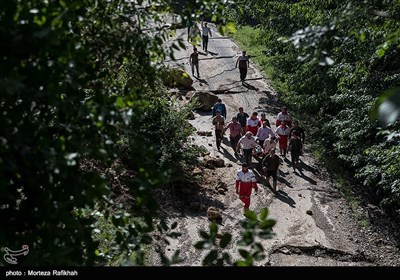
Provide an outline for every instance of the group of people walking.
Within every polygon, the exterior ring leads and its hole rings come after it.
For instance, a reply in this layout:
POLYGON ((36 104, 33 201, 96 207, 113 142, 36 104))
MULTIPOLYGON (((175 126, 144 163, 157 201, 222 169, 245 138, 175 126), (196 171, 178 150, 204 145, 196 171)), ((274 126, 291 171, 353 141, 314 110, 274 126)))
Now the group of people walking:
POLYGON ((241 169, 237 172, 236 181, 236 190, 240 198, 244 203, 244 208, 248 210, 250 203, 250 195, 252 189, 258 189, 254 174, 251 169, 253 156, 258 156, 260 160, 261 164, 262 175, 264 176, 268 186, 277 191, 278 172, 281 161, 281 157, 286 158, 288 151, 291 153, 291 163, 294 173, 298 167, 299 158, 302 153, 303 145, 305 138, 304 129, 299 126, 297 121, 293 121, 285 106, 281 107, 281 111, 277 115, 275 122, 276 130, 272 129, 269 121, 266 117, 266 113, 261 113, 261 118, 258 117, 258 112, 252 112, 251 116, 244 111, 243 107, 238 108, 239 112, 233 117, 230 122, 226 123, 227 110, 225 105, 220 98, 213 107, 213 112, 212 123, 215 128, 216 144, 218 151, 221 151, 221 144, 224 138, 225 132, 229 130, 229 135, 230 145, 235 155, 238 159, 242 150, 244 161, 241 169), (276 150, 279 146, 280 155, 277 155, 276 150), (272 185, 269 183, 272 177, 272 185))
MULTIPOLYGON (((197 74, 197 78, 200 78, 199 67, 199 54, 198 50, 196 46, 197 44, 196 40, 201 32, 202 44, 202 49, 208 54, 208 47, 209 37, 212 37, 212 31, 208 26, 207 22, 201 22, 201 31, 197 24, 188 20, 186 24, 187 30, 187 38, 188 42, 192 42, 194 44, 192 52, 189 57, 189 64, 191 67, 192 76, 195 77, 195 69, 197 74)), ((246 51, 242 51, 242 55, 238 57, 236 61, 235 68, 239 68, 240 80, 244 86, 249 64, 249 59, 247 55, 246 51)))

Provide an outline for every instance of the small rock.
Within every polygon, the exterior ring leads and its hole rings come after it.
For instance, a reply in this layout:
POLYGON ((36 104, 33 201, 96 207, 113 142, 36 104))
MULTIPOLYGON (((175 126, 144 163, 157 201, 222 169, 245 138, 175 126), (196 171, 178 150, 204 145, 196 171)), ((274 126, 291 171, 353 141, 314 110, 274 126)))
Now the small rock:
POLYGON ((234 166, 230 163, 229 163, 225 166, 230 167, 234 166))
POLYGON ((208 146, 212 147, 213 145, 210 143, 208 143, 208 146))
POLYGON ((215 220, 222 220, 222 216, 218 208, 211 206, 212 207, 208 207, 207 212, 207 216, 210 221, 215 220))
POLYGON ((314 215, 313 214, 312 210, 308 210, 307 209, 306 214, 310 215, 314 215))
POLYGON ((201 175, 203 173, 201 169, 197 167, 195 167, 192 171, 192 175, 197 176, 197 175, 201 175))
POLYGON ((300 197, 302 197, 302 194, 300 193, 297 195, 300 197))

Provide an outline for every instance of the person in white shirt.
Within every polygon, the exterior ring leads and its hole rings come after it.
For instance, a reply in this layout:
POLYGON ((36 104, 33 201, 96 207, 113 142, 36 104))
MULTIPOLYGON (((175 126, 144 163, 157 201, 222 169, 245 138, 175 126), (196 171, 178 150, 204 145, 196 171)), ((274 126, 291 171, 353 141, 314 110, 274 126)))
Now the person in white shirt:
POLYGON ((287 108, 288 107, 283 106, 280 113, 278 113, 276 123, 276 127, 279 127, 282 123, 284 120, 288 127, 292 127, 291 126, 292 119, 290 113, 288 113, 287 108))
POLYGON ((277 143, 276 140, 276 136, 274 135, 270 135, 268 139, 264 141, 264 146, 263 144, 264 153, 263 151, 264 156, 269 154, 270 150, 275 150, 276 148, 277 143))
POLYGON ((253 136, 252 132, 248 131, 239 141, 237 145, 237 151, 239 151, 241 144, 242 146, 244 155, 246 163, 250 166, 251 166, 252 158, 252 154, 253 148, 255 148, 257 144, 254 137, 253 136))
POLYGON ((242 169, 237 171, 235 187, 236 185, 236 192, 239 196, 239 198, 244 204, 244 213, 245 215, 247 209, 249 209, 250 203, 250 198, 252 191, 253 187, 255 191, 255 194, 257 194, 258 190, 257 182, 254 174, 250 169, 249 171, 247 162, 242 164, 242 169))
POLYGON ((208 44, 209 36, 212 37, 211 29, 207 26, 207 22, 204 23, 204 25, 202 21, 201 25, 202 29, 202 34, 203 50, 206 52, 208 52, 208 44))
POLYGON ((282 155, 285 157, 286 157, 288 145, 288 136, 290 132, 290 128, 286 125, 286 121, 282 121, 281 125, 276 129, 276 133, 278 137, 279 146, 280 150, 280 155, 282 155))
POLYGON ((267 126, 267 122, 265 120, 262 124, 262 127, 259 128, 257 133, 256 136, 260 146, 263 147, 264 143, 264 142, 270 135, 273 136, 275 135, 273 131, 270 127, 267 126))

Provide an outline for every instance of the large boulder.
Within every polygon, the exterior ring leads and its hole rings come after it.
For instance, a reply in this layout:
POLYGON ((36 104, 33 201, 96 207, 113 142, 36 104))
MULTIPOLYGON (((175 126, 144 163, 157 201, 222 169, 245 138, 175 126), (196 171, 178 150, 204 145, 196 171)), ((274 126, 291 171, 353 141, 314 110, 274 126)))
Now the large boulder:
POLYGON ((190 102, 196 102, 196 103, 195 109, 198 109, 207 111, 212 110, 213 106, 217 101, 218 100, 218 96, 210 92, 204 91, 189 91, 186 95, 187 98, 189 98, 190 102))
POLYGON ((169 87, 181 87, 190 89, 194 89, 192 87, 193 81, 189 74, 187 72, 180 68, 167 68, 163 73, 162 78, 164 85, 168 86, 169 87))

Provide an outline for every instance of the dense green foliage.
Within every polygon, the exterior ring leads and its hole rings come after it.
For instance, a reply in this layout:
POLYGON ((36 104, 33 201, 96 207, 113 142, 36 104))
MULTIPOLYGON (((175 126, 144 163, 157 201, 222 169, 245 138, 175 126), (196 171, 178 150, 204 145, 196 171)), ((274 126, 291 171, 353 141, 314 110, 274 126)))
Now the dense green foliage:
POLYGON ((259 37, 254 38, 258 45, 262 45, 266 57, 262 63, 274 69, 269 71, 283 101, 296 117, 307 122, 311 135, 323 152, 322 157, 336 172, 347 176, 356 184, 361 184, 391 213, 400 215, 400 152, 398 143, 400 136, 399 108, 400 60, 400 1, 344 1, 334 0, 326 1, 292 0, 272 1, 256 0, 246 1, 238 1, 237 9, 231 12, 240 26, 250 24, 262 30, 259 37), (390 96, 382 111, 381 120, 388 125, 382 129, 377 121, 370 117, 377 101, 387 91, 390 96))
POLYGON ((271 229, 275 225, 276 221, 268 218, 268 210, 265 208, 260 211, 258 216, 252 211, 247 209, 245 213, 245 219, 239 223, 244 230, 242 233, 241 237, 234 245, 231 243, 232 239, 232 235, 227 232, 218 236, 218 227, 215 222, 211 224, 209 233, 201 230, 199 233, 202 239, 194 245, 198 249, 205 249, 209 250, 207 254, 204 258, 202 264, 206 266, 221 266, 225 265, 246 266, 252 266, 266 258, 265 252, 260 240, 271 238, 274 234, 271 229), (237 249, 241 259, 233 261, 231 255, 223 250, 230 245, 237 249), (219 238, 219 243, 216 239, 219 238))
MULTIPOLYGON (((156 209, 152 194, 154 188, 185 177, 172 175, 184 173, 197 157, 196 149, 186 142, 191 130, 185 119, 186 111, 171 110, 172 103, 158 79, 158 66, 171 50, 162 46, 167 36, 165 13, 173 10, 173 1, 151 1, 151 6, 142 5, 143 1, 38 1, 23 1, 11 0, 2 2, 0 12, 0 138, 0 214, 3 226, 0 232, 0 245, 17 251, 24 244, 29 244, 30 252, 22 264, 45 265, 82 265, 104 264, 123 252, 130 256, 134 250, 132 263, 143 264, 142 244, 150 243, 148 234, 153 228, 151 221, 156 209), (117 195, 129 198, 123 204, 117 195)), ((212 16, 218 17, 225 2, 209 1, 179 1, 179 11, 183 19, 189 16, 199 17, 203 8, 212 16)))

